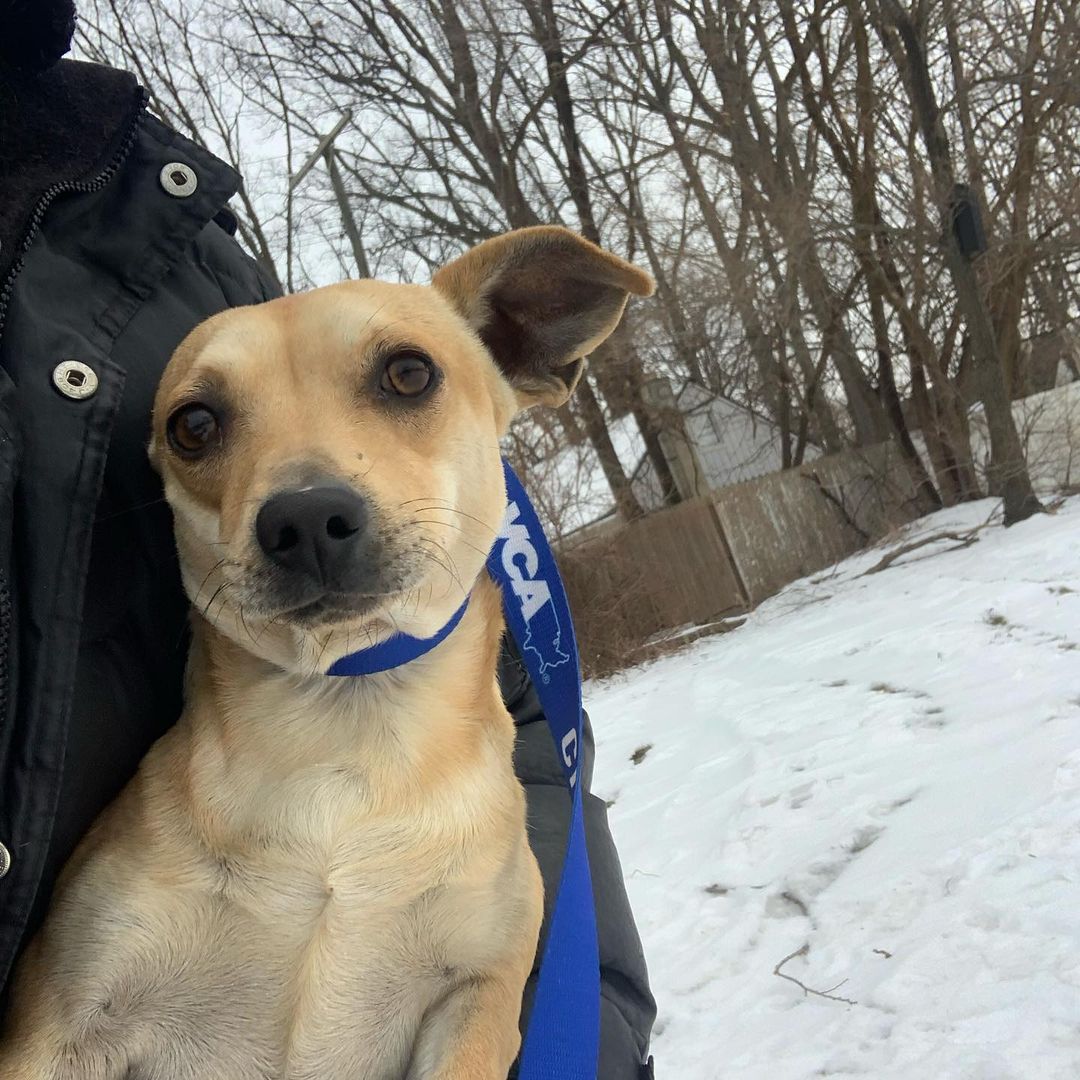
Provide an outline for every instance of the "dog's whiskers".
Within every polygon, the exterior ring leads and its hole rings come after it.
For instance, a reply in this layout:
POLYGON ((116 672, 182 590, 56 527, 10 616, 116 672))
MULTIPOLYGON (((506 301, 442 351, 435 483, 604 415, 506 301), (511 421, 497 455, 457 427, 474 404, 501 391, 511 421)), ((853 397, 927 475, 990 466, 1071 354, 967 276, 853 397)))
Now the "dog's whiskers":
POLYGON ((441 553, 445 561, 437 557, 435 553, 425 548, 417 548, 418 553, 432 561, 450 576, 461 592, 465 594, 466 590, 452 557, 447 549, 436 538, 423 534, 418 539, 419 543, 424 543, 432 545, 441 553))
POLYGON ((208 614, 211 606, 220 594, 228 588, 231 583, 226 580, 222 582, 214 592, 210 598, 202 612, 203 618, 209 618, 208 614))
POLYGON ((256 647, 265 633, 282 618, 283 613, 279 613, 265 622, 257 637, 253 640, 256 647))
POLYGON ((438 504, 449 502, 433 496, 404 501, 398 506, 406 507, 416 503, 427 503, 431 505, 421 506, 409 512, 415 514, 436 511, 455 514, 476 523, 495 536, 498 532, 491 525, 481 519, 450 504, 444 505, 438 504))
POLYGON ((255 644, 257 640, 253 634, 244 614, 243 604, 238 604, 238 614, 239 620, 248 636, 251 641, 255 644))
POLYGON ((165 496, 159 497, 139 504, 133 505, 106 515, 99 516, 95 518, 95 523, 101 523, 111 521, 127 514, 133 513, 159 505, 166 502, 165 496))
MULTIPOLYGON (((435 525, 443 527, 455 529, 459 532, 464 532, 464 528, 452 523, 432 519, 414 518, 416 523, 422 525, 435 525)), ((489 553, 473 544, 469 541, 461 538, 460 542, 483 557, 486 561, 489 553)))
POLYGON ((192 599, 192 605, 197 607, 199 603, 199 598, 213 574, 229 561, 227 558, 222 558, 209 570, 192 599))
POLYGON ((324 655, 334 634, 334 630, 332 629, 327 633, 320 650, 315 660, 314 666, 316 674, 321 672, 321 662, 324 655))
MULTIPOLYGON (((447 566, 436 558, 434 554, 426 552, 421 553, 442 570, 450 579, 449 587, 443 595, 449 592, 449 588, 457 587, 460 592, 465 596, 466 591, 459 581, 455 580, 451 572, 447 566)), ((421 597, 420 590, 417 590, 417 601, 413 612, 414 616, 418 613, 421 605, 421 597)), ((429 591, 428 602, 433 596, 433 587, 429 585, 429 591)))

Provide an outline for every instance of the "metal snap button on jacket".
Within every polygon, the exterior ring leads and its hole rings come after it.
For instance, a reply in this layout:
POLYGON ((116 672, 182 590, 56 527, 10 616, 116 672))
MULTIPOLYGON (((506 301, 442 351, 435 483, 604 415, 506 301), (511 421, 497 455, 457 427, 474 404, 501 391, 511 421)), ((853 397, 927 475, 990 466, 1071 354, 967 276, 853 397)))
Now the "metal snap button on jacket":
POLYGON ((10 853, 7 847, 2 843, 0 843, 0 879, 5 876, 10 868, 12 862, 10 853))
POLYGON ((58 390, 67 397, 76 400, 83 400, 93 395, 98 388, 99 380, 95 371, 89 366, 79 361, 70 360, 62 362, 55 367, 52 374, 53 381, 58 390))
POLYGON ((165 165, 159 173, 159 181, 166 192, 176 197, 187 197, 194 193, 198 185, 197 175, 191 167, 181 162, 172 162, 165 165))

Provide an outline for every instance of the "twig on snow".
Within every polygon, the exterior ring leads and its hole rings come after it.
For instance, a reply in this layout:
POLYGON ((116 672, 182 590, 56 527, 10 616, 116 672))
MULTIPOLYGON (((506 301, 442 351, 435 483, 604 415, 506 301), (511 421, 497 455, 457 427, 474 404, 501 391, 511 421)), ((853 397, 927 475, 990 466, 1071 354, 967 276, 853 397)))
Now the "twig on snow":
POLYGON ((809 951, 809 943, 804 943, 800 948, 782 959, 774 968, 773 974, 793 983, 802 989, 805 995, 812 995, 852 1005, 858 1005, 857 1001, 838 996, 833 993, 849 980, 845 979, 826 991, 816 990, 805 985, 801 980, 782 971, 783 966, 794 958, 807 955, 809 951))
POLYGON ((902 556, 925 546, 945 540, 951 540, 955 544, 948 551, 959 550, 973 545, 979 538, 976 532, 980 530, 976 529, 966 533, 959 533, 952 531, 941 532, 930 535, 900 546, 887 554, 873 566, 864 572, 863 576, 880 572, 886 569, 902 556))

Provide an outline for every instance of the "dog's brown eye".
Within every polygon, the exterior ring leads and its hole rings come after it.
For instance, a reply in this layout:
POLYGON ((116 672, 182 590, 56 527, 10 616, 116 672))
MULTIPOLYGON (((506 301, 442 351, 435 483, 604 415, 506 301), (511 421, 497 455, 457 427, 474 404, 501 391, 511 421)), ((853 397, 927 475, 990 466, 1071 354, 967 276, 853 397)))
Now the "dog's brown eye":
POLYGON ((200 454, 221 442, 221 431, 219 421, 213 412, 205 405, 194 403, 182 407, 172 414, 167 424, 167 433, 170 444, 180 453, 187 456, 200 454))
POLYGON ((423 354, 412 352, 403 352, 390 357, 385 364, 381 378, 380 384, 383 391, 406 397, 417 397, 430 387, 434 378, 434 369, 431 361, 423 354))

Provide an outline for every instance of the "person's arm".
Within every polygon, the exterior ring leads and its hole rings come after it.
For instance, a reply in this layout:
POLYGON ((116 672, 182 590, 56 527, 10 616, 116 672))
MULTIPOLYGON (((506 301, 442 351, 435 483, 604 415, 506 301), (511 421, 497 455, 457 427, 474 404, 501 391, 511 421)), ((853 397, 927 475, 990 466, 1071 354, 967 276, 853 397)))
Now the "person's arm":
MULTIPOLYGON (((644 1080, 653 1074, 647 1061, 649 1037, 656 1009, 649 987, 644 955, 627 898, 620 863, 608 825, 605 802, 590 793, 594 748, 591 726, 586 715, 584 748, 581 757, 585 824, 596 909, 601 975, 601 1032, 598 1080, 644 1080)), ((508 638, 500 664, 500 682, 505 702, 517 725, 515 768, 527 794, 529 839, 545 881, 545 919, 540 942, 545 939, 550 911, 562 867, 569 826, 570 807, 563 771, 536 694, 513 645, 508 638)), ((523 1030, 527 1023, 536 981, 536 967, 526 988, 522 1019, 523 1030)))

